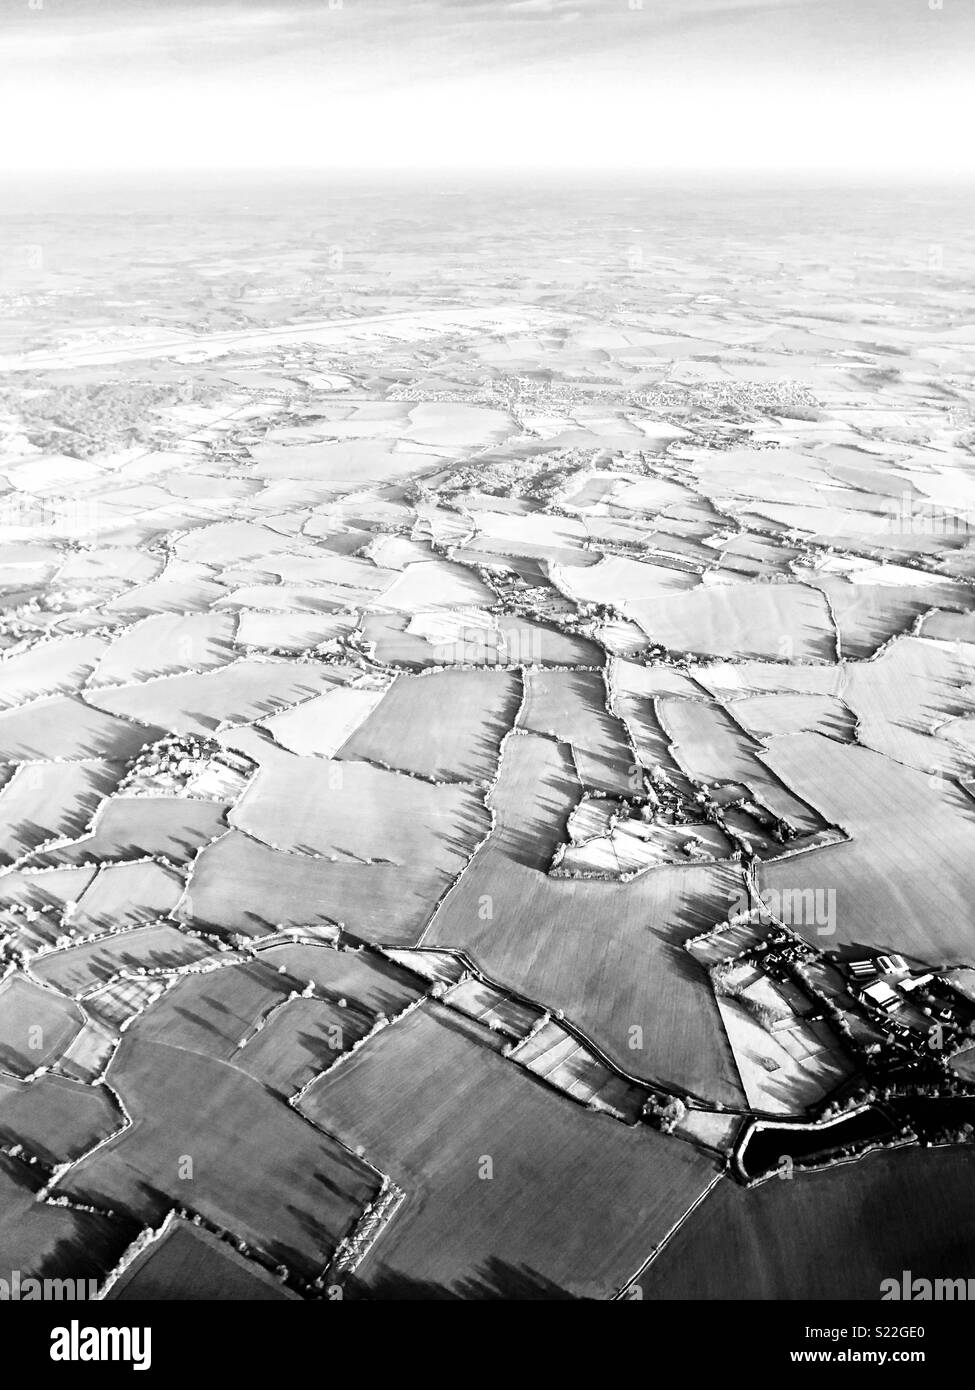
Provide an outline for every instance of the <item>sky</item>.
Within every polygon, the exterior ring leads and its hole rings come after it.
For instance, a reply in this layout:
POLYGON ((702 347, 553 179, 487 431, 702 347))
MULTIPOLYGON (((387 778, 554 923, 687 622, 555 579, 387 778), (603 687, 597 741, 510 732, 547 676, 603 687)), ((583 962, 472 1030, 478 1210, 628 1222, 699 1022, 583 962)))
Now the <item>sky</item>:
POLYGON ((338 169, 352 171, 460 170, 470 173, 608 171, 767 173, 893 177, 975 176, 975 0, 649 0, 195 0, 0 0, 0 172, 338 169))

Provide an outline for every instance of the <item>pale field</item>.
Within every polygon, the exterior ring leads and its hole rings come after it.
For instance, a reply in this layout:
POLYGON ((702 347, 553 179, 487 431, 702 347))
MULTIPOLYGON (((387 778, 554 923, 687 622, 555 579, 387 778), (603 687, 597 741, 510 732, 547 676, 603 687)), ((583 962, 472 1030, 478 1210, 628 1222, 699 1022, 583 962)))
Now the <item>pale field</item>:
POLYGON ((399 577, 396 569, 384 569, 372 561, 351 556, 337 555, 331 557, 320 552, 307 555, 276 555, 267 561, 267 568, 285 582, 321 584, 331 591, 349 591, 349 601, 361 604, 367 602, 367 597, 380 596, 388 590, 399 577))
MULTIPOLYGON (((97 690, 88 697, 102 709, 148 725, 156 722, 161 728, 154 737, 162 737, 162 730, 205 735, 224 725, 245 724, 317 696, 337 682, 326 669, 309 665, 295 666, 283 661, 241 659, 208 673, 191 673, 147 680, 139 684, 97 690)), ((153 736, 143 736, 140 727, 117 720, 109 728, 123 728, 128 735, 130 747, 136 731, 145 743, 154 741, 153 736)))
MULTIPOLYGON (((509 512, 493 511, 485 507, 472 508, 469 500, 466 508, 473 513, 470 524, 476 534, 489 540, 510 544, 517 550, 518 543, 525 542, 533 546, 558 548, 579 546, 587 534, 583 522, 560 516, 552 516, 542 512, 521 515, 509 512)), ((553 563, 552 568, 554 583, 560 567, 553 563)))
POLYGON ((54 839, 84 835, 104 797, 111 796, 125 773, 123 764, 92 760, 81 762, 43 762, 18 765, 0 791, 0 864, 12 864, 54 839))
POLYGON ((418 405, 409 414, 409 425, 401 437, 421 445, 473 448, 500 442, 510 434, 517 432, 517 426, 511 416, 503 412, 452 403, 418 405))
POLYGON ((235 659, 233 618, 221 612, 183 616, 161 615, 146 619, 115 639, 110 650, 99 661, 88 681, 90 686, 119 685, 187 670, 201 671, 221 666, 235 659))
POLYGON ((686 947, 696 960, 707 966, 731 959, 744 951, 753 949, 763 938, 765 930, 747 920, 733 922, 724 922, 701 938, 689 940, 686 947))
POLYGON ((975 764, 975 716, 968 716, 950 719, 938 727, 935 733, 937 737, 947 739, 964 749, 968 758, 966 771, 970 771, 975 764))
POLYGON ((436 455, 419 449, 396 451, 391 441, 371 438, 361 440, 330 441, 322 443, 286 445, 272 442, 254 447, 255 473, 267 479, 308 479, 326 482, 332 495, 393 478, 412 478, 434 470, 438 461, 436 455))
MULTIPOLYGON (((121 1030, 164 996, 168 983, 166 979, 120 975, 107 983, 97 985, 89 990, 85 997, 84 1006, 91 1020, 83 1030, 89 1037, 93 1050, 104 1053, 99 1071, 103 1071, 114 1052, 121 1030)), ((93 1076, 84 1076, 84 1080, 92 1080, 93 1076)))
POLYGON ((733 1149, 742 1121, 741 1116, 690 1108, 682 1119, 676 1125, 673 1133, 725 1154, 733 1149))
POLYGON ((418 860, 407 863, 337 861, 272 849, 238 831, 232 831, 203 850, 196 861, 187 893, 176 912, 180 920, 224 933, 261 937, 280 926, 293 927, 338 922, 367 940, 396 945, 413 944, 425 927, 433 904, 449 886, 443 863, 448 851, 439 845, 441 862, 418 860))
POLYGON ((920 635, 924 637, 947 642, 975 642, 975 613, 961 613, 945 612, 939 610, 925 618, 920 629, 920 635))
POLYGON ((291 1098, 364 1038, 374 1025, 375 1017, 354 1005, 313 998, 295 998, 282 1003, 264 1023, 260 1030, 231 1056, 233 1065, 265 1085, 276 1094, 291 1098))
POLYGON ((836 626, 838 656, 845 659, 865 660, 870 658, 886 642, 898 635, 911 631, 914 623, 931 607, 931 597, 919 588, 856 584, 846 577, 819 574, 813 582, 828 599, 836 626))
POLYGON ((584 869, 590 857, 612 871, 613 876, 631 873, 666 862, 686 862, 689 857, 684 848, 690 841, 696 845, 702 858, 731 858, 732 844, 716 825, 702 821, 673 825, 644 820, 642 815, 629 815, 628 803, 608 797, 586 793, 568 817, 566 828, 568 839, 558 864, 559 874, 570 868, 584 869))
MULTIPOLYGON (((686 864, 692 861, 731 860, 734 845, 717 826, 704 823, 677 826, 659 825, 648 826, 637 820, 623 820, 606 835, 595 835, 583 841, 566 846, 553 872, 562 875, 602 878, 628 878, 665 864, 686 864)), ((578 833, 574 827, 569 827, 574 836, 578 833)))
POLYGON ((525 1037, 543 1017, 542 1011, 534 1006, 522 1003, 476 978, 472 977, 460 983, 443 995, 443 1002, 492 1029, 518 1039, 525 1037))
POLYGON ((372 561, 381 569, 404 569, 410 563, 426 561, 434 557, 429 542, 391 535, 380 535, 366 542, 363 555, 372 561))
POLYGON ((108 648, 105 638, 89 635, 56 639, 37 645, 21 653, 9 655, 0 663, 0 703, 4 707, 13 707, 46 695, 76 691, 83 685, 108 648))
POLYGON ((760 1024, 735 1000, 719 998, 717 1003, 735 1058, 749 1107, 757 1111, 786 1115, 801 1114, 818 1103, 852 1074, 853 1068, 840 1051, 827 1048, 802 1025, 796 1026, 796 1039, 785 1029, 782 1034, 770 1032, 760 1024))
MULTIPOLYGON (((792 785, 801 786, 811 802, 830 820, 848 831, 851 842, 763 865, 759 875, 762 889, 776 892, 817 888, 835 893, 837 931, 828 944, 900 951, 917 960, 936 964, 966 960, 970 953, 971 906, 967 867, 975 853, 975 803, 949 780, 931 778, 870 750, 842 745, 813 733, 771 739, 765 759, 774 772, 792 785)), ((795 928, 819 945, 815 925, 798 923, 795 928)))
POLYGON ((837 665, 788 665, 783 662, 755 661, 709 663, 695 668, 695 678, 720 702, 753 695, 786 694, 805 696, 833 696, 838 698, 843 676, 843 668, 837 665))
POLYGON ((436 785, 364 762, 290 757, 263 768, 252 780, 228 818, 232 826, 276 849, 350 861, 364 865, 376 863, 401 867, 434 863, 450 877, 462 868, 466 856, 489 827, 488 817, 478 798, 467 788, 444 784, 436 785))
POLYGON ((493 603, 495 597, 481 580, 464 567, 448 561, 432 560, 408 565, 401 573, 370 606, 410 613, 430 609, 474 606, 493 603))
POLYGON ((355 623, 351 617, 340 615, 317 615, 288 612, 270 612, 242 609, 237 616, 235 642, 240 647, 272 648, 297 653, 309 650, 330 642, 354 629, 355 623))
POLYGON ((858 717, 858 741, 918 770, 957 776, 974 769, 970 755, 930 736, 950 719, 975 713, 975 648, 967 644, 950 645, 905 637, 897 640, 871 663, 846 667, 840 693, 858 717))
POLYGON ((149 717, 137 725, 71 696, 55 696, 42 698, 27 705, 0 713, 0 762, 28 763, 54 759, 74 761, 97 759, 128 760, 144 746, 162 736, 163 730, 153 725, 149 717))
POLYGON ((391 960, 431 983, 438 983, 449 985, 459 983, 466 972, 466 967, 460 957, 452 952, 425 947, 420 949, 388 949, 384 952, 391 960))
POLYGON ((0 875, 0 900, 5 906, 16 905, 38 913, 49 913, 56 918, 67 904, 76 902, 94 879, 97 871, 95 867, 19 871, 9 870, 0 875))
POLYGON ((157 579, 128 589, 123 593, 109 600, 103 605, 106 612, 113 615, 120 615, 133 621, 162 612, 185 613, 191 611, 206 612, 226 591, 209 576, 210 572, 204 565, 190 569, 170 565, 157 579))
POLYGON ((848 742, 854 741, 857 717, 839 696, 827 695, 781 693, 758 695, 735 700, 732 707, 734 718, 755 737, 762 740, 782 734, 803 732, 816 733, 848 742))
POLYGON ((664 566, 624 558, 610 557, 585 567, 552 565, 551 570, 553 582, 572 599, 583 602, 608 604, 640 622, 640 614, 649 612, 648 604, 662 597, 695 588, 700 582, 700 577, 664 566))
POLYGON ((114 1028, 95 1017, 89 1017, 56 1064, 58 1072, 69 1078, 91 1085, 100 1083, 117 1045, 118 1035, 114 1028))
MULTIPOLYGON (((349 691, 348 696, 370 697, 365 712, 338 747, 343 760, 362 759, 435 779, 470 781, 495 775, 500 742, 518 710, 522 685, 516 672, 446 670, 419 677, 401 673, 386 691, 349 691)), ((299 717, 299 712, 276 720, 276 725, 299 717)), ((337 694, 325 698, 335 701, 337 694)))
POLYGON ((243 616, 253 611, 263 615, 282 615, 286 621, 293 616, 318 615, 334 615, 348 627, 352 625, 343 610, 351 610, 357 600, 364 599, 369 591, 359 594, 340 585, 286 584, 273 583, 246 584, 228 591, 221 591, 214 606, 239 613, 243 616))
POLYGON ((259 522, 248 520, 218 522, 212 525, 196 528, 175 542, 174 551, 181 561, 197 562, 210 566, 220 566, 249 561, 264 560, 281 552, 293 553, 296 548, 295 540, 259 522))
POLYGON ((577 667, 600 668, 604 663, 605 653, 597 643, 587 637, 563 633, 558 627, 500 614, 497 621, 501 642, 499 651, 492 660, 498 664, 521 664, 543 667, 577 667))
POLYGON ((624 609, 652 639, 669 650, 748 660, 775 658, 786 660, 830 661, 834 648, 834 628, 823 596, 809 587, 785 583, 749 587, 746 594, 740 584, 702 586, 690 592, 656 599, 628 600, 624 609))
POLYGON ((509 1057, 567 1095, 594 1108, 605 1109, 631 1125, 638 1120, 646 1093, 639 1087, 622 1077, 554 1020, 548 1019, 527 1038, 508 1052, 509 1057))
POLYGON ((338 687, 262 722, 263 726, 283 748, 299 756, 315 756, 332 759, 370 716, 386 695, 388 688, 356 688, 338 687))

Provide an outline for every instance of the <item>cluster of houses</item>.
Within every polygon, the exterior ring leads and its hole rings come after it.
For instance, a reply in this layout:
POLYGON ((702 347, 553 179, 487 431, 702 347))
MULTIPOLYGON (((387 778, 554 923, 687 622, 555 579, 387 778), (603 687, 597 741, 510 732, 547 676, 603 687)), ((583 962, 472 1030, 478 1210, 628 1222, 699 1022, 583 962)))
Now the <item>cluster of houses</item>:
POLYGON ((975 1013, 975 1002, 959 980, 969 972, 959 971, 912 973, 904 957, 897 954, 884 954, 872 959, 862 959, 848 962, 846 966, 855 995, 868 1005, 892 1014, 909 1002, 921 1007, 922 1011, 944 1023, 967 1024, 975 1013))
POLYGON ((891 980, 901 983, 901 975, 907 975, 908 967, 905 958, 899 955, 882 955, 874 959, 867 958, 849 962, 847 968, 854 995, 869 1007, 878 1008, 889 1014, 895 1011, 904 1003, 903 994, 893 987, 891 980))
POLYGON ((852 996, 899 1039, 925 1060, 936 1058, 946 1059, 975 1043, 975 971, 960 969, 914 973, 903 956, 891 953, 845 962, 845 968, 852 996))

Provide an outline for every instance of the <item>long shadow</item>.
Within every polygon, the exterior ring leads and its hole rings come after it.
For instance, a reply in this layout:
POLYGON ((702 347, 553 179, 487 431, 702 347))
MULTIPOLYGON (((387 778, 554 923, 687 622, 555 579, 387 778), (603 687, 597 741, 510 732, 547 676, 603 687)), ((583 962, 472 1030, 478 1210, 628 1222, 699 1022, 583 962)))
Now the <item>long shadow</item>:
POLYGON ((367 1285, 353 1277, 347 1281, 347 1293, 350 1298, 363 1301, 580 1301, 577 1296, 526 1264, 515 1265, 496 1257, 490 1257, 477 1271, 450 1286, 385 1269, 367 1285))

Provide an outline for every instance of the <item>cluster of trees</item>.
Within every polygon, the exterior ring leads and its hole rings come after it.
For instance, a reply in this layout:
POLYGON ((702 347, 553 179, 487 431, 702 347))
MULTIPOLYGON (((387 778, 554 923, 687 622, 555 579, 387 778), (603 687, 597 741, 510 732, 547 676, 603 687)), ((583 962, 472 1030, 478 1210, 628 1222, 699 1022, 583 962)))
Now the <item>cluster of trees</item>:
POLYGON ((653 1095, 645 1102, 643 1110, 644 1118, 648 1120, 664 1133, 671 1133, 686 1115, 686 1105, 682 1099, 676 1096, 653 1095))

